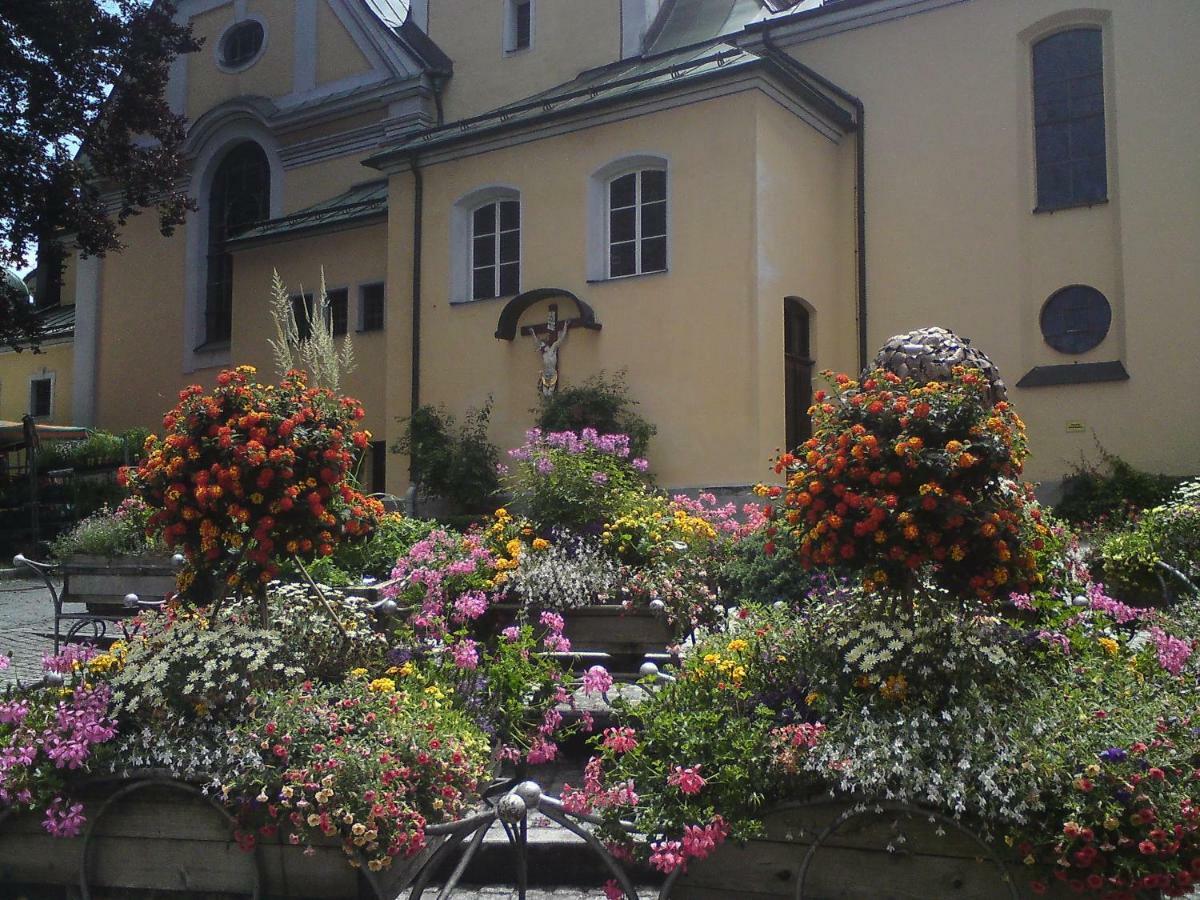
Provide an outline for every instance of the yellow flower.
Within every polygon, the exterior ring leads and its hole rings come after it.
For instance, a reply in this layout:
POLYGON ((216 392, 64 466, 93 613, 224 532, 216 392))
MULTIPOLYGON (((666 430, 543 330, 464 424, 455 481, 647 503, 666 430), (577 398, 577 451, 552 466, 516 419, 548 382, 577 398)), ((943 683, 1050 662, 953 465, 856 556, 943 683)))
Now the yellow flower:
POLYGON ((494 513, 494 517, 498 520, 503 520, 509 518, 509 512, 504 508, 497 508, 494 513))
POLYGON ((727 649, 732 652, 739 652, 747 649, 748 643, 742 639, 734 639, 727 644, 727 649))
POLYGON ((394 679, 384 677, 375 679, 369 683, 368 688, 369 692, 382 693, 389 693, 394 692, 396 687, 394 679))
POLYGON ((532 543, 532 549, 540 551, 548 549, 550 545, 548 541, 542 538, 536 538, 532 543))
POLYGON ((358 678, 364 678, 368 673, 368 669, 360 667, 355 668, 351 669, 349 674, 353 677, 358 678))
POLYGON ((903 674, 889 676, 879 688, 880 693, 885 699, 899 702, 906 698, 908 691, 908 685, 907 680, 903 674))
POLYGON ((1119 644, 1114 639, 1106 637, 1098 638, 1098 642, 1103 649, 1111 656, 1116 656, 1119 652, 1119 644))
POLYGON ((806 704, 810 705, 810 706, 820 699, 821 696, 819 692, 814 691, 805 696, 805 700, 806 704))

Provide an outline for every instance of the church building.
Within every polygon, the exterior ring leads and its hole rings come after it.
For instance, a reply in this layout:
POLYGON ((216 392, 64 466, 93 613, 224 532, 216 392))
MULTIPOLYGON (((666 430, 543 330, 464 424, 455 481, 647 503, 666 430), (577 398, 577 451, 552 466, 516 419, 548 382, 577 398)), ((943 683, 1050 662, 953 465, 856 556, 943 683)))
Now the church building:
MULTIPOLYGON (((667 488, 740 487, 768 478, 770 457, 807 436, 807 408, 824 368, 856 373, 891 335, 937 324, 968 338, 996 363, 1030 432, 1029 477, 1051 484, 1101 448, 1151 472, 1200 472, 1200 418, 1189 382, 1200 333, 1200 6, 1193 0, 388 0, 179 0, 178 11, 205 44, 173 67, 168 99, 189 121, 190 192, 199 207, 169 239, 149 214, 130 221, 121 254, 67 261, 62 304, 74 306, 72 353, 55 357, 53 420, 113 429, 155 424, 186 384, 211 384, 220 368, 248 362, 271 378, 269 291, 277 270, 303 318, 324 274, 335 333, 352 333, 359 366, 342 387, 363 402, 376 443, 367 486, 400 494, 407 488, 407 460, 387 452, 415 404, 441 405, 458 417, 492 399, 492 440, 502 448, 519 445, 541 391, 623 371, 641 413, 659 428, 649 453, 658 482, 667 488)), ((9 367, 0 358, 0 397, 9 397, 9 367)))

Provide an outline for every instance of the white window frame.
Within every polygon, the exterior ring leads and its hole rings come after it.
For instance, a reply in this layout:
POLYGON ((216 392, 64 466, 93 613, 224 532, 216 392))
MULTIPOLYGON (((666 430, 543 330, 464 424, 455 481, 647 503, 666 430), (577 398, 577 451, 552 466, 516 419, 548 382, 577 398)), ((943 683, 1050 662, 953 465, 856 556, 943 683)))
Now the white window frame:
POLYGON ((356 322, 356 333, 372 333, 377 331, 381 332, 387 329, 387 294, 386 283, 384 279, 378 279, 369 281, 361 282, 357 285, 358 300, 356 322), (381 309, 383 316, 381 326, 377 329, 373 328, 368 331, 365 327, 365 315, 366 311, 365 296, 366 290, 373 287, 378 287, 382 289, 382 305, 381 309))
MULTIPOLYGON (((525 211, 520 192, 517 188, 507 185, 489 185, 475 190, 457 200, 454 205, 451 218, 451 304, 483 302, 511 295, 500 295, 496 297, 475 299, 473 287, 474 261, 474 234, 473 219, 475 211, 490 204, 502 201, 517 201, 520 211, 520 226, 518 234, 518 294, 524 281, 524 261, 525 211)), ((499 268, 498 245, 497 256, 496 287, 498 291, 499 268)), ((497 219, 496 241, 499 241, 499 220, 497 219)))
POLYGON ((536 0, 504 0, 503 48, 505 55, 521 54, 533 49, 535 41, 536 0), (521 48, 516 46, 517 33, 516 20, 517 8, 525 2, 529 7, 529 43, 521 48))
POLYGON ((243 72, 254 66, 264 57, 268 47, 270 33, 267 20, 259 14, 247 14, 239 17, 224 28, 218 40, 214 42, 214 57, 217 68, 224 73, 231 74, 243 72), (257 52, 245 62, 235 66, 231 66, 226 63, 224 57, 225 44, 230 32, 249 21, 257 22, 263 30, 263 40, 257 52))
MULTIPOLYGON (((673 181, 669 157, 654 153, 636 153, 614 160, 594 172, 589 178, 588 195, 588 281, 592 283, 666 273, 670 271, 673 245, 673 181), (665 267, 648 272, 641 271, 641 203, 637 208, 637 272, 627 275, 611 276, 610 271, 610 186, 616 180, 627 175, 645 170, 658 170, 666 173, 666 252, 665 267)), ((636 188, 636 197, 640 200, 641 180, 639 176, 636 188)))
POLYGON ((55 372, 43 372, 38 374, 31 375, 28 380, 27 408, 29 413, 36 421, 41 420, 53 419, 55 410, 56 381, 55 372), (50 399, 48 412, 44 415, 34 415, 33 403, 34 399, 34 384, 38 381, 50 381, 50 399))

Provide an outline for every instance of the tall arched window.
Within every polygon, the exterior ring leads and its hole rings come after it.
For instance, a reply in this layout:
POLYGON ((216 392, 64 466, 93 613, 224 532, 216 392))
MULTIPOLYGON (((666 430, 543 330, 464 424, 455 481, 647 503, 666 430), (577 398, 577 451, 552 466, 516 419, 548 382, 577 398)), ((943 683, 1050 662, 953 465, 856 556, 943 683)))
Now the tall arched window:
POLYGON ((270 167, 266 154, 257 143, 247 141, 237 145, 227 153, 215 172, 209 196, 209 222, 204 340, 205 345, 229 342, 232 331, 233 258, 226 248, 226 241, 253 223, 270 218, 270 167))
POLYGON ((1058 32, 1037 42, 1032 51, 1037 192, 1037 209, 1045 210, 1096 203, 1107 199, 1107 181, 1102 34, 1099 28, 1087 27, 1058 32))
POLYGON ((476 207, 471 213, 471 299, 485 299, 514 295, 520 292, 520 202, 516 199, 496 199, 476 207))
POLYGON ((667 174, 665 169, 654 168, 635 171, 613 178, 608 184, 607 242, 608 246, 608 277, 612 278, 666 270, 667 266, 667 174))

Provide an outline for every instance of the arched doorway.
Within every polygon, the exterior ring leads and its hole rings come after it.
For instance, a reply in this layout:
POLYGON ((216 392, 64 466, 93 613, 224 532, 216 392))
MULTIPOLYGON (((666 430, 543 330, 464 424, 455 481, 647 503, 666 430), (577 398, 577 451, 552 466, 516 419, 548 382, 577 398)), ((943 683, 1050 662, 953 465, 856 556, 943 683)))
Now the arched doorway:
POLYGON ((786 445, 788 450, 792 450, 812 436, 811 420, 808 411, 812 403, 812 376, 814 363, 811 352, 811 315, 804 301, 796 297, 787 297, 784 301, 784 345, 786 445))

